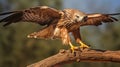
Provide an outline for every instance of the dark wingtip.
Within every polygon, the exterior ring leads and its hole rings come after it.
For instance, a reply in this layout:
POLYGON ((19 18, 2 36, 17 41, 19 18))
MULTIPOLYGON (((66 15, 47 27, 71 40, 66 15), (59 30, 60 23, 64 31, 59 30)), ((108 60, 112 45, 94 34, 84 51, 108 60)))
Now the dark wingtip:
POLYGON ((111 17, 113 20, 117 21, 119 20, 113 17, 111 17))
POLYGON ((20 11, 12 11, 10 12, 6 12, 0 13, 0 15, 5 15, 18 12, 20 11))
POLYGON ((2 26, 5 27, 9 25, 10 23, 11 25, 11 22, 8 22, 2 26))
POLYGON ((0 15, 5 15, 13 13, 14 12, 7 12, 3 13, 0 13, 0 15))
POLYGON ((0 19, 0 23, 4 22, 3 21, 3 19, 0 19))
POLYGON ((107 14, 110 15, 120 15, 120 13, 114 13, 112 14, 107 14))
MULTIPOLYGON (((10 11, 12 12, 8 12, 0 13, 0 16, 5 15, 12 14, 17 12, 19 11, 10 11)), ((0 23, 5 22, 6 18, 2 18, 4 19, 0 19, 0 23)))
MULTIPOLYGON (((0 20, 0 23, 5 22, 4 26, 3 24, 4 27, 12 23, 20 21, 23 14, 23 13, 19 11, 19 12, 14 13, 0 20)), ((4 14, 5 14, 5 13, 4 12, 4 14)), ((8 14, 8 13, 7 12, 7 14, 8 14)))

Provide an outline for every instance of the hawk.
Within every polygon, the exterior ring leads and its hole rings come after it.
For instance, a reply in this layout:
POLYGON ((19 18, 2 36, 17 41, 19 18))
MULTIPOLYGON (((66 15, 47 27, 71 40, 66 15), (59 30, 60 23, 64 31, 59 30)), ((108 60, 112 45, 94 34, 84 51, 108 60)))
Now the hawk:
POLYGON ((42 26, 46 26, 40 30, 40 31, 32 33, 33 34, 28 35, 28 38, 36 38, 53 39, 57 39, 57 38, 62 40, 63 44, 67 45, 71 45, 70 46, 73 52, 76 48, 76 47, 72 45, 69 33, 71 32, 74 37, 76 41, 76 42, 80 44, 80 47, 81 49, 88 48, 90 47, 88 46, 82 42, 80 34, 80 28, 81 26, 92 25, 97 26, 102 24, 103 23, 108 23, 116 21, 119 21, 115 18, 111 16, 114 15, 119 15, 120 13, 110 14, 104 14, 96 13, 88 14, 76 9, 69 9, 59 10, 46 6, 37 6, 39 7, 35 7, 19 11, 14 11, 2 13, 1 12, 0 16, 7 15, 8 15, 8 16, 0 20, 0 24, 2 22, 6 23, 2 26, 6 26, 13 23, 22 22, 31 22, 36 23, 42 26))

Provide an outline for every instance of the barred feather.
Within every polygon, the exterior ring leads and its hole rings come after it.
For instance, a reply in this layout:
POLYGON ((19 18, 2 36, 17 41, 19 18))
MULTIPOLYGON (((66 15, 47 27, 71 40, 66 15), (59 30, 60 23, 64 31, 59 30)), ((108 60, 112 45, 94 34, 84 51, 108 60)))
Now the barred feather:
POLYGON ((104 23, 108 23, 116 21, 117 21, 119 20, 114 17, 111 16, 114 15, 119 15, 120 13, 116 13, 114 14, 89 14, 87 15, 88 17, 87 21, 83 23, 81 23, 81 26, 89 25, 93 25, 97 26, 102 24, 102 21, 104 23))
POLYGON ((7 22, 3 25, 5 26, 10 25, 8 24, 15 23, 21 21, 25 21, 30 22, 37 23, 41 25, 48 25, 57 20, 60 19, 61 15, 58 10, 48 7, 40 6, 42 7, 36 7, 23 10, 19 11, 8 12, 2 13, 0 15, 1 16, 10 14, 12 14, 0 20, 0 22, 7 22))

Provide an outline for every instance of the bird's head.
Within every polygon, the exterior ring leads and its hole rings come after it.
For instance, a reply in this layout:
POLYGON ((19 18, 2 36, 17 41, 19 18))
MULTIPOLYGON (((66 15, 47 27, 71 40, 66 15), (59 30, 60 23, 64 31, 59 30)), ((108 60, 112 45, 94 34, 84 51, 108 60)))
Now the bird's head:
POLYGON ((75 22, 85 22, 87 19, 87 15, 84 13, 78 10, 74 10, 74 12, 73 17, 75 22))
POLYGON ((87 15, 83 12, 79 10, 73 9, 64 9, 65 16, 74 22, 85 22, 87 19, 87 15))

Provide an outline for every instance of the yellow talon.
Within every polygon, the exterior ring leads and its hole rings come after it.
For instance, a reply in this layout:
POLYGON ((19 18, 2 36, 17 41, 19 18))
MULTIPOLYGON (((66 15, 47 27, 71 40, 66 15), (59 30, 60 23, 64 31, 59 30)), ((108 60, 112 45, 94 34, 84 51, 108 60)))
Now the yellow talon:
POLYGON ((90 47, 85 44, 81 41, 78 43, 82 44, 80 46, 81 49, 90 48, 90 47))
POLYGON ((74 53, 77 48, 78 50, 78 47, 73 46, 72 43, 69 43, 70 46, 73 53, 74 53))

